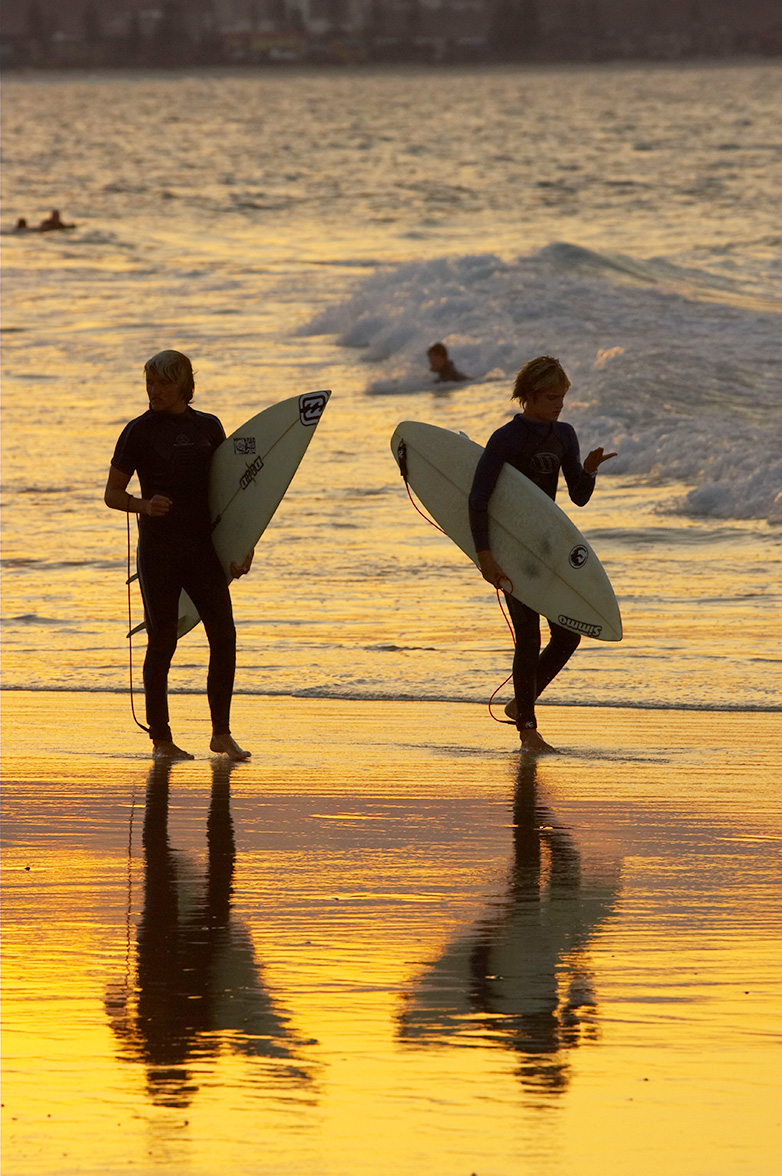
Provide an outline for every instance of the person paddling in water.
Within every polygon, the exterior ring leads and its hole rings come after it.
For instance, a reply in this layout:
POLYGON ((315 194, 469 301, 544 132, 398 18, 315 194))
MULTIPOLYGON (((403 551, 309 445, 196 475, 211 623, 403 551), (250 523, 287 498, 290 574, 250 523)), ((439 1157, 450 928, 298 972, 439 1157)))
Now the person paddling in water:
MULTIPOLYGON (((177 643, 178 604, 181 590, 187 591, 203 620, 210 648, 207 689, 212 722, 211 750, 238 762, 251 756, 237 744, 230 732, 230 712, 236 663, 236 636, 228 583, 212 544, 207 485, 212 455, 226 436, 218 417, 192 409, 190 402, 194 393, 194 372, 189 358, 176 350, 163 350, 145 363, 148 411, 131 421, 120 435, 112 459, 104 497, 107 507, 139 516, 138 568, 148 640, 143 672, 147 719, 155 759, 172 760, 194 758, 174 743, 170 727, 167 692, 168 674, 177 643), (135 497, 126 490, 133 473, 138 474, 142 497, 135 497)), ((241 564, 231 564, 233 578, 248 573, 254 556, 251 551, 241 564)))
POLYGON ((551 499, 555 499, 560 468, 564 474, 571 500, 579 506, 586 505, 593 492, 597 470, 604 462, 617 455, 598 448, 589 453, 582 466, 576 433, 571 425, 558 421, 570 383, 557 358, 541 356, 528 362, 517 375, 511 399, 519 401, 523 411, 491 436, 476 469, 469 500, 470 526, 482 575, 491 585, 504 591, 515 634, 515 651, 513 663, 514 700, 505 711, 516 721, 522 750, 537 754, 555 751, 538 733, 534 701, 570 659, 580 641, 579 635, 549 620, 550 640, 541 654, 540 616, 512 593, 514 587, 497 562, 489 546, 488 505, 503 465, 509 463, 541 488, 551 499))

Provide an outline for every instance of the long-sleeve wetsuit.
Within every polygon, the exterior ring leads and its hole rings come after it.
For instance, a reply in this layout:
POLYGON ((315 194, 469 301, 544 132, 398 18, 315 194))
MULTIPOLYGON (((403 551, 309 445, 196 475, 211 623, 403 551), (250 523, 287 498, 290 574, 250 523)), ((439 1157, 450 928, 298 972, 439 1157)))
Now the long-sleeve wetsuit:
POLYGON ((226 437, 218 417, 188 408, 182 413, 147 412, 129 423, 119 437, 111 465, 129 476, 137 471, 144 499, 163 494, 173 502, 168 514, 157 516, 139 515, 138 567, 148 639, 143 675, 150 737, 154 740, 171 740, 167 695, 168 673, 177 642, 178 601, 183 588, 189 595, 203 620, 210 648, 207 688, 214 734, 230 734, 230 707, 235 672, 236 636, 228 584, 212 544, 208 497, 209 469, 213 452, 226 437))
MULTIPOLYGON (((560 468, 564 474, 571 499, 581 507, 589 501, 595 484, 594 476, 586 472, 581 464, 578 441, 572 426, 563 422, 539 422, 518 414, 491 436, 477 466, 469 499, 470 525, 477 552, 489 550, 488 505, 502 467, 507 462, 540 487, 551 499, 555 499, 560 468)), ((513 677, 517 708, 519 730, 536 727, 535 699, 564 666, 581 641, 578 635, 550 621, 551 640, 541 654, 540 619, 538 614, 513 595, 505 594, 515 633, 516 645, 513 664, 513 677)))

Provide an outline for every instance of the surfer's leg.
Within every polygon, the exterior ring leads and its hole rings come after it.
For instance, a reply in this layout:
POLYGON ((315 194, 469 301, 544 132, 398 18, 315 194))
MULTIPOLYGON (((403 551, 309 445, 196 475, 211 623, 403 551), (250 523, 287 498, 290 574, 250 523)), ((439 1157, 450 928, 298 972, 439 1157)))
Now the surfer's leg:
POLYGON ((537 665, 537 695, 539 696, 547 686, 566 664, 579 645, 581 639, 580 635, 552 622, 548 622, 551 636, 548 644, 541 654, 537 665))
POLYGON ((178 603, 180 590, 175 564, 170 551, 164 545, 149 541, 147 537, 143 537, 139 544, 138 560, 139 580, 143 600, 148 641, 143 671, 143 676, 146 700, 146 713, 150 736, 156 747, 169 758, 181 758, 187 755, 173 745, 169 719, 167 692, 168 673, 177 642, 178 603))
POLYGON ((535 729, 536 725, 535 708, 537 667, 540 651, 540 619, 538 614, 511 595, 506 594, 506 600, 515 635, 515 650, 513 662, 513 680, 516 704, 516 723, 519 731, 535 729))
POLYGON ((205 627, 210 649, 207 688, 213 731, 210 749, 236 760, 247 759, 250 754, 239 747, 230 733, 230 711, 235 674, 236 654, 236 633, 228 584, 210 542, 208 550, 200 549, 190 564, 184 586, 198 610, 205 627))
POLYGON ((546 742, 538 732, 535 711, 535 701, 537 694, 537 672, 540 653, 540 616, 515 598, 505 594, 515 634, 515 650, 513 666, 513 675, 516 709, 516 725, 519 732, 521 749, 524 754, 539 755, 554 752, 554 748, 546 742))

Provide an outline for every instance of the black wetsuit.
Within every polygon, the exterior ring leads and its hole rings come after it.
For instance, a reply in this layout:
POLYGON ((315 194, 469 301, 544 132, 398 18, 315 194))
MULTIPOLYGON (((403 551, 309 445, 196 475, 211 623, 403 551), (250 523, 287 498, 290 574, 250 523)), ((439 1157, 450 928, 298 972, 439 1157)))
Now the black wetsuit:
POLYGON ((460 382, 468 379, 469 377, 458 370, 450 359, 447 359, 442 367, 438 370, 436 382, 460 382))
POLYGON ((208 479, 212 454, 226 436, 217 417, 188 408, 181 414, 148 411, 128 424, 119 437, 111 465, 126 474, 138 473, 143 498, 161 494, 174 503, 166 516, 139 515, 138 571, 149 641, 143 670, 150 737, 156 740, 171 739, 167 695, 168 673, 177 642, 178 601, 182 588, 188 593, 203 620, 210 647, 207 688, 214 734, 230 734, 230 707, 235 672, 236 636, 228 584, 212 544, 208 499, 208 479))
MULTIPOLYGON (((564 422, 538 422, 519 414, 492 435, 477 466, 469 500, 470 522, 476 551, 489 550, 488 504, 503 465, 507 462, 540 487, 551 499, 555 499, 560 468, 564 474, 571 499, 581 507, 588 502, 595 485, 595 478, 586 472, 581 464, 577 437, 572 427, 564 422)), ((505 594, 515 632, 516 644, 513 665, 513 682, 518 711, 517 724, 520 730, 536 727, 535 700, 566 663, 581 641, 578 635, 550 621, 550 641, 541 654, 540 615, 510 594, 505 594)))

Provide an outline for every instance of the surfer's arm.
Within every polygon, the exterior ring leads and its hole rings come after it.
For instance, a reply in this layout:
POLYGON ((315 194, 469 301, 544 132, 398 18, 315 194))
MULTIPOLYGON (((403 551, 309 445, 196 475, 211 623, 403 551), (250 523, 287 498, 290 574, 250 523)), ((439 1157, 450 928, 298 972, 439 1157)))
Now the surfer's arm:
POLYGON ((489 547, 488 505, 506 458, 504 449, 495 438, 491 437, 477 465, 468 502, 470 527, 476 550, 476 559, 484 579, 496 588, 512 591, 512 584, 499 565, 489 547))
POLYGON ((614 453, 605 454, 602 447, 589 452, 582 466, 577 436, 570 426, 562 425, 568 431, 563 438, 565 449, 562 467, 571 500, 578 506, 586 505, 594 492, 596 471, 602 463, 615 455, 614 453))
POLYGON ((160 516, 168 513, 172 504, 170 499, 162 495, 155 495, 151 499, 137 498, 130 494, 127 489, 132 474, 126 473, 111 464, 104 494, 104 502, 110 508, 127 513, 144 514, 151 516, 160 516))
POLYGON ((490 439, 477 464, 468 501, 469 519, 471 531, 476 553, 489 550, 489 533, 488 510, 489 502, 506 459, 505 448, 499 442, 495 433, 490 439))

